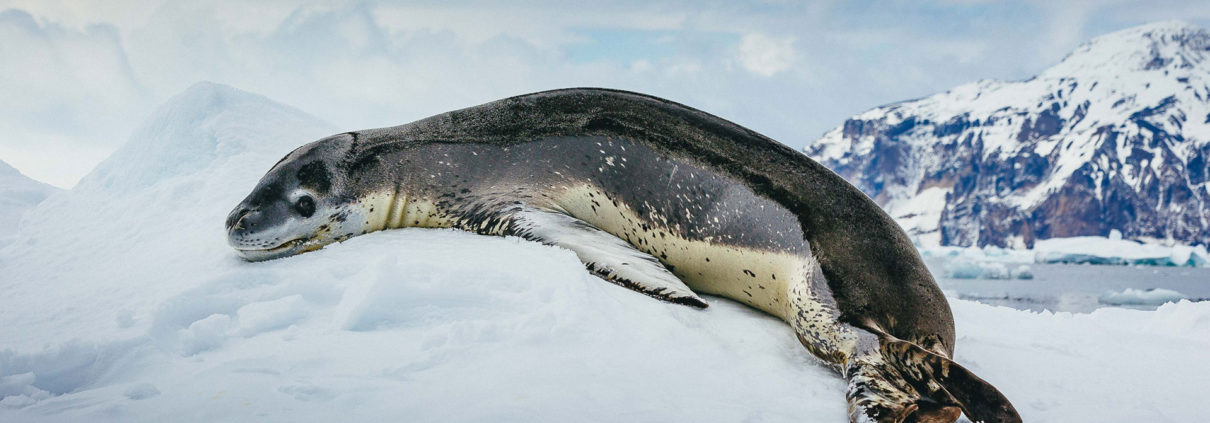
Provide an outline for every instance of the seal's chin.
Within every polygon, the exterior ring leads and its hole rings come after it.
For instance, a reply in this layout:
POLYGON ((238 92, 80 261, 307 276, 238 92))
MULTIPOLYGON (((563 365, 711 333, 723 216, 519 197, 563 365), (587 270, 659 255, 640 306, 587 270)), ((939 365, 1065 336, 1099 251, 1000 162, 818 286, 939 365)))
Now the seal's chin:
POLYGON ((319 244, 305 238, 298 238, 281 244, 275 247, 263 249, 246 249, 235 247, 238 254, 247 261, 263 261, 290 256, 315 249, 313 244, 319 244))

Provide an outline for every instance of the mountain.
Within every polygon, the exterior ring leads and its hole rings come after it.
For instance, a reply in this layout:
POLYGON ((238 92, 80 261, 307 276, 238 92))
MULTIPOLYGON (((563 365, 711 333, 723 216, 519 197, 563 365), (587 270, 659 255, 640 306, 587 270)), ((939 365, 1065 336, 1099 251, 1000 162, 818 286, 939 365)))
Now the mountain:
POLYGON ((806 153, 840 174, 876 200, 923 245, 1031 247, 1037 239, 1106 234, 1116 229, 1128 238, 1152 243, 1210 243, 1210 32, 1180 21, 1148 24, 1101 36, 1077 48, 1059 63, 1026 82, 979 81, 925 98, 882 106, 850 118, 805 149, 806 153))
POLYGON ((15 232, 19 222, 27 211, 43 201, 50 195, 61 190, 50 185, 37 181, 22 174, 16 169, 0 160, 0 245, 15 232))

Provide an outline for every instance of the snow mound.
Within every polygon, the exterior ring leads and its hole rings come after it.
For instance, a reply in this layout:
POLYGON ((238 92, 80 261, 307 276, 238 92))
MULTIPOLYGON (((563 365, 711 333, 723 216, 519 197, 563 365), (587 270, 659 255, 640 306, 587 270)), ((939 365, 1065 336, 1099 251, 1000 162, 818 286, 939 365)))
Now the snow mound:
POLYGON ((228 159, 249 153, 286 153, 283 148, 298 147, 300 135, 314 132, 329 133, 332 127, 296 109, 274 102, 265 97, 213 82, 198 82, 160 107, 133 135, 131 139, 82 179, 79 186, 87 190, 100 189, 126 191, 148 186, 171 177, 195 173, 210 165, 219 164, 228 159))
POLYGON ((1172 290, 1159 288, 1145 289, 1141 290, 1132 288, 1128 288, 1121 291, 1106 293, 1100 296, 1099 300, 1102 304, 1115 305, 1158 305, 1168 303, 1176 302, 1187 299, 1187 296, 1179 292, 1172 290))
POLYGON ((1087 236, 1083 237, 1060 238, 1037 241, 1035 245, 1035 262, 1040 263, 1063 263, 1086 264, 1169 266, 1188 266, 1203 267, 1210 263, 1210 256, 1204 246, 1166 246, 1154 244, 1145 244, 1114 237, 1105 237, 1087 236))
POLYGON ((0 160, 0 247, 8 242, 17 230, 18 224, 28 210, 60 190, 54 187, 30 178, 22 174, 16 169, 0 160))
MULTIPOLYGON (((335 133, 335 129, 294 109, 230 87, 211 83, 198 83, 168 101, 120 148, 71 190, 47 199, 29 212, 14 241, 0 251, 0 262, 5 266, 6 282, 18 290, 37 290, 38 282, 52 278, 88 283, 100 280, 124 281, 113 288, 126 297, 101 297, 97 306, 123 309, 155 297, 146 293, 173 292, 182 288, 163 279, 183 271, 206 272, 228 257, 205 253, 226 249, 223 221, 230 208, 244 197, 271 165, 302 143, 335 133), (181 155, 177 148, 197 154, 181 155)), ((91 293, 64 287, 51 294, 66 305, 82 301, 91 293)), ((87 319, 80 326, 86 330, 102 330, 112 322, 87 319)), ((0 316, 21 315, 17 310, 0 310, 0 316)))
MULTIPOLYGON (((785 323, 727 300, 710 297, 707 311, 667 304, 604 282, 587 273, 572 252, 511 238, 482 237, 451 230, 401 230, 369 234, 304 255, 260 263, 240 261, 224 242, 223 217, 269 167, 293 147, 335 131, 294 111, 237 90, 209 84, 195 87, 161 110, 145 128, 178 128, 170 131, 141 131, 130 141, 152 149, 164 142, 205 154, 178 157, 174 149, 117 153, 84 184, 36 206, 14 242, 0 251, 0 421, 243 421, 258 418, 279 421, 802 421, 846 421, 843 380, 804 351, 785 323)), ((1196 421, 1208 413, 1199 389, 1210 376, 1203 352, 1210 349, 1210 303, 1169 303, 1152 312, 1105 308, 1089 314, 1032 313, 952 299, 958 334, 957 360, 1000 388, 1030 422, 1091 421, 1196 421)))

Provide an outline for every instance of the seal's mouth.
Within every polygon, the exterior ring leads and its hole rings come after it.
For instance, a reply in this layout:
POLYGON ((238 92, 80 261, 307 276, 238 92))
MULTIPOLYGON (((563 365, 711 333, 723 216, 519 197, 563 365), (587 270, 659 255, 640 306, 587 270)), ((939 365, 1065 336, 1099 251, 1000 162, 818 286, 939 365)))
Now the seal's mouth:
POLYGON ((277 246, 263 249, 253 248, 245 248, 235 247, 238 254, 245 259, 251 261, 262 261, 284 257, 296 254, 304 251, 309 241, 307 238, 297 238, 283 243, 277 246))

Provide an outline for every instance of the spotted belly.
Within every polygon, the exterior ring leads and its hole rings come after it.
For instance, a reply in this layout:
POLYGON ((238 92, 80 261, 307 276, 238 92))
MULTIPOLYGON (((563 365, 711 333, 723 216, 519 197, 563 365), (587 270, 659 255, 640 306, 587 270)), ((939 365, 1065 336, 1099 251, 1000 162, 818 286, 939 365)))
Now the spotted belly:
POLYGON ((613 200, 605 191, 588 184, 565 188, 556 198, 553 207, 627 241, 637 249, 657 258, 691 288, 698 292, 726 297, 746 304, 776 316, 785 317, 789 303, 786 295, 788 287, 812 273, 809 269, 816 264, 811 257, 781 252, 770 252, 715 243, 710 240, 691 240, 679 235, 682 231, 660 214, 641 216, 629 205, 613 200))

